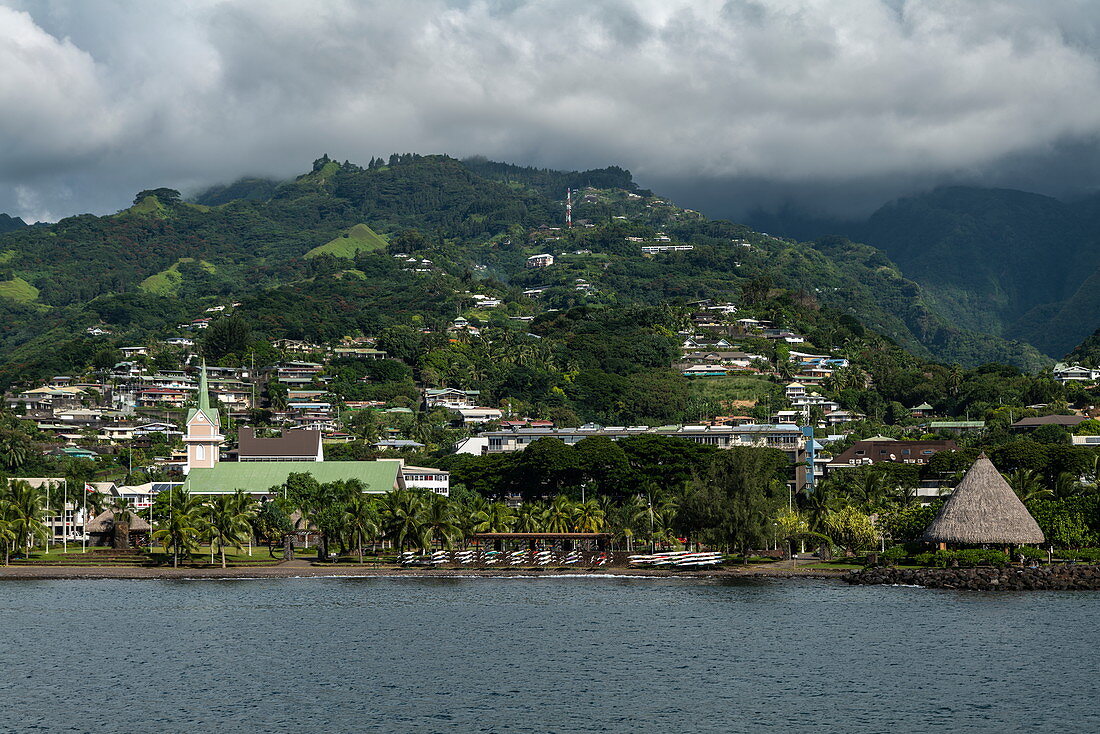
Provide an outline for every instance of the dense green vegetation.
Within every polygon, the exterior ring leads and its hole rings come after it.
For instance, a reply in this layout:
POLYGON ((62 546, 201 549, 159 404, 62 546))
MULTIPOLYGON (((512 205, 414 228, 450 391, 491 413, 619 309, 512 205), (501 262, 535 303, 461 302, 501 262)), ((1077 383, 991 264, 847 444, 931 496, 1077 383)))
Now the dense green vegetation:
POLYGON ((806 217, 791 211, 753 217, 759 227, 812 239, 827 234, 842 234, 880 249, 899 266, 904 276, 920 284, 930 309, 961 328, 1030 343, 1049 356, 1061 357, 1097 326, 1095 315, 1100 309, 1100 241, 1096 234, 1100 216, 1100 198, 1094 196, 1068 203, 1050 197, 1013 190, 947 187, 887 203, 864 221, 830 221, 806 217))
POLYGON ((281 184, 250 179, 200 194, 190 204, 169 188, 139 192, 133 207, 113 216, 79 215, 48 226, 23 227, 0 236, 6 259, 0 265, 0 282, 26 283, 1 302, 0 383, 70 369, 100 347, 80 334, 97 323, 130 342, 168 334, 211 304, 228 299, 245 300, 256 330, 268 336, 339 336, 353 329, 371 333, 390 317, 419 317, 431 323, 466 312, 461 291, 475 289, 506 300, 500 317, 533 314, 540 310, 519 291, 544 286, 543 307, 654 305, 705 297, 735 299, 744 283, 762 278, 824 306, 848 314, 921 357, 970 365, 997 360, 1034 368, 1043 362, 1032 348, 960 330, 934 312, 919 286, 907 279, 877 250, 838 239, 806 245, 761 235, 737 224, 710 221, 639 189, 620 168, 566 174, 474 160, 407 154, 372 160, 366 167, 319 158, 311 172, 281 184), (645 256, 626 237, 652 238, 658 233, 694 247, 693 251, 645 256), (411 274, 388 255, 401 251, 433 261, 432 273, 411 274), (548 249, 558 254, 558 264, 545 272, 523 268, 527 256, 548 249), (565 187, 576 189, 573 230, 538 229, 561 226, 565 187))

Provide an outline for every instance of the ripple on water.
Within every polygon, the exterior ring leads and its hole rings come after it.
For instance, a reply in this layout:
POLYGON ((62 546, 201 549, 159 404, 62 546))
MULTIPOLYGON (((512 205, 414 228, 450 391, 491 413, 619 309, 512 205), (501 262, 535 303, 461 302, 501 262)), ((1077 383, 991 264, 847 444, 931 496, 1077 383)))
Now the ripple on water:
POLYGON ((1096 706, 1099 637, 1094 620, 1100 598, 1090 594, 970 594, 901 587, 854 587, 810 580, 735 582, 681 579, 566 578, 426 578, 260 579, 231 584, 81 580, 5 584, 0 602, 0 629, 7 631, 0 649, 0 699, 5 731, 134 731, 137 714, 143 730, 172 731, 520 731, 927 732, 1100 731, 1096 706))

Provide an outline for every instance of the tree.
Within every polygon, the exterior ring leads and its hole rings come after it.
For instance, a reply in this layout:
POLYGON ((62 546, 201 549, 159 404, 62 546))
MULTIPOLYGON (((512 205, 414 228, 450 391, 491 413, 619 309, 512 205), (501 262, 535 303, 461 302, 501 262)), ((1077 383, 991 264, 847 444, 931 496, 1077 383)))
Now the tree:
POLYGON ((222 569, 226 568, 225 544, 238 544, 240 538, 251 530, 249 522, 253 515, 251 496, 245 495, 246 501, 239 495, 222 494, 214 497, 208 506, 208 522, 212 540, 216 542, 222 569))
POLYGON ((359 563, 363 563, 363 546, 366 539, 375 539, 380 531, 380 520, 375 503, 365 495, 360 494, 348 501, 344 508, 344 525, 357 551, 359 563))
POLYGON ((848 506, 827 515, 824 522, 826 534, 836 543, 844 548, 849 555, 854 555, 857 550, 872 546, 879 539, 879 535, 871 518, 853 507, 848 506))
POLYGON ((241 355, 246 353, 252 342, 252 332, 247 322, 239 316, 233 316, 214 320, 206 330, 201 346, 201 350, 204 357, 212 361, 217 361, 228 355, 241 355))
POLYGON ((12 480, 3 493, 6 504, 10 507, 7 514, 10 518, 10 529, 15 533, 15 547, 27 552, 35 539, 47 537, 47 529, 43 522, 46 511, 46 495, 42 488, 33 486, 24 480, 12 480))
POLYGON ((159 541, 166 552, 172 552, 173 568, 178 567, 179 557, 182 553, 189 555, 197 549, 199 538, 205 530, 206 524, 203 519, 204 509, 200 499, 192 495, 180 486, 158 496, 167 495, 167 513, 153 534, 154 538, 159 541))
POLYGON ((597 499, 593 498, 581 503, 577 504, 574 510, 574 526, 577 532, 588 533, 598 533, 604 530, 606 523, 606 512, 597 499))
POLYGON ((681 507, 678 522, 688 530, 694 531, 710 543, 738 550, 746 563, 750 547, 764 545, 772 536, 771 518, 781 502, 782 483, 777 478, 788 464, 782 453, 774 450, 743 447, 735 447, 715 455, 698 478, 693 481, 681 507))
POLYGON ((402 553, 409 543, 421 548, 426 547, 425 528, 425 508, 422 495, 419 491, 405 489, 391 492, 386 495, 383 502, 386 531, 402 553))
POLYGON ((424 523, 427 540, 429 545, 435 540, 439 540, 442 546, 449 549, 461 531, 455 516, 454 509, 448 499, 440 495, 432 495, 426 502, 426 510, 424 514, 424 523))

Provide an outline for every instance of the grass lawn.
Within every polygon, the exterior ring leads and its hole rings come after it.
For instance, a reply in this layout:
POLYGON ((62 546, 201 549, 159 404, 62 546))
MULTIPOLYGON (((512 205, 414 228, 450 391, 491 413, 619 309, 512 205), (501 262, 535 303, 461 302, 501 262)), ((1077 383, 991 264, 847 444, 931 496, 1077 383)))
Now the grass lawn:
POLYGON ((725 377, 691 377, 690 388, 694 397, 715 402, 724 402, 736 400, 747 400, 762 401, 770 392, 778 396, 780 389, 778 385, 763 377, 734 375, 725 377))
MULTIPOLYGON (((178 271, 181 263, 195 262, 194 258, 180 258, 177 262, 165 270, 145 278, 139 286, 142 290, 156 295, 167 296, 175 295, 182 283, 183 275, 178 271)), ((216 267, 208 262, 199 260, 197 264, 209 273, 216 273, 216 267)))
POLYGON ((323 254, 351 259, 360 252, 369 252, 384 249, 388 244, 385 238, 375 232, 365 224, 356 224, 340 236, 310 250, 304 255, 308 259, 323 254))

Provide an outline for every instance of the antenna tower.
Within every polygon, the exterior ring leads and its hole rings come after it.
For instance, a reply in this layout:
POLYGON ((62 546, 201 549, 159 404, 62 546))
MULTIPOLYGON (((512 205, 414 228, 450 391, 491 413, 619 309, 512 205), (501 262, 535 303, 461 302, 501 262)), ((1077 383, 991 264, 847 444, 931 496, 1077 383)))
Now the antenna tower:
POLYGON ((571 192, 571 188, 567 188, 566 213, 565 215, 566 219, 566 227, 571 229, 572 225, 572 209, 571 192))

